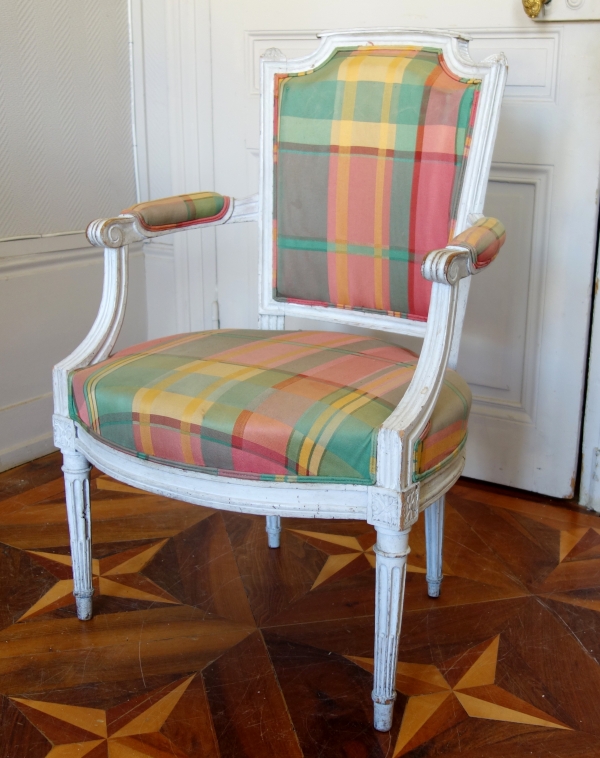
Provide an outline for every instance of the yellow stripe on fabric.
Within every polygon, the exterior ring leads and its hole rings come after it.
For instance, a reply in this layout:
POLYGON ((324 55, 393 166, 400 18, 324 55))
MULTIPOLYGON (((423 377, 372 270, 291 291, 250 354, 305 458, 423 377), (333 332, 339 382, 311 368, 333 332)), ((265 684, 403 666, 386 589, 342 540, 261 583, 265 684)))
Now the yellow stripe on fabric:
POLYGON ((185 458, 185 462, 193 464, 194 460, 191 445, 191 427, 194 420, 198 425, 202 421, 208 410, 215 404, 216 400, 208 400, 207 396, 213 393, 225 384, 231 381, 237 381, 241 382, 246 381, 264 372, 264 369, 250 368, 244 368, 236 373, 211 384, 205 391, 200 393, 190 401, 182 416, 180 424, 182 451, 185 458))
MULTIPOLYGON (((96 433, 100 434, 99 421, 99 414, 96 399, 96 389, 99 381, 115 371, 144 357, 158 353, 166 347, 170 348, 184 344, 197 339, 197 334, 192 333, 184 335, 181 339, 174 342, 162 343, 153 348, 146 350, 141 354, 137 353, 132 354, 119 359, 99 370, 88 378, 84 384, 84 397, 88 406, 88 411, 90 415, 90 426, 96 433)), ((204 333, 203 338, 214 335, 214 331, 204 333)))
POLYGON ((402 385, 396 380, 406 373, 406 380, 402 383, 408 385, 412 379, 415 369, 415 365, 411 366, 401 366, 385 373, 363 384, 359 386, 360 391, 379 397, 384 393, 377 391, 385 384, 392 383, 388 391, 397 389, 402 385))
POLYGON ((429 468, 424 468, 421 463, 421 454, 416 448, 413 452, 413 459, 414 465, 413 482, 422 481, 429 477, 438 471, 459 455, 465 446, 468 436, 466 429, 465 432, 457 447, 450 451, 448 455, 437 463, 429 468))
POLYGON ((352 401, 344 407, 338 407, 338 412, 335 416, 325 423, 324 427, 319 436, 319 444, 315 446, 312 455, 310 456, 309 469, 312 475, 317 475, 323 455, 326 451, 329 442, 334 433, 344 420, 353 414, 355 411, 371 402, 374 398, 368 395, 362 395, 351 399, 352 401))
MULTIPOLYGON (((320 345, 301 344, 290 342, 286 342, 283 334, 281 338, 274 338, 269 340, 270 344, 275 341, 279 344, 287 345, 287 350, 284 352, 279 352, 268 359, 262 361, 260 365, 264 369, 268 369, 272 368, 277 364, 282 364, 291 359, 297 359, 320 351, 320 345)), ((238 348, 221 352, 214 357, 221 361, 228 361, 231 359, 240 359, 244 357, 244 353, 249 351, 254 352, 261 347, 260 343, 254 342, 238 348)))
MULTIPOLYGON (((335 257, 337 300, 338 305, 350 305, 348 274, 347 248, 348 240, 348 211, 350 180, 351 154, 340 147, 337 159, 337 173, 335 219, 335 236, 336 250, 335 257)), ((352 130, 360 68, 367 59, 367 55, 347 57, 341 64, 338 70, 338 80, 344 82, 344 91, 341 112, 341 120, 332 122, 331 145, 352 145, 352 130)))
POLYGON ((332 122, 332 131, 339 139, 338 146, 346 148, 350 148, 356 146, 394 150, 396 143, 396 133, 397 125, 393 123, 367 122, 354 120, 346 121, 338 120, 332 122), (384 127, 387 134, 387 140, 382 143, 382 127, 384 127))
POLYGON ((194 463, 189 436, 193 414, 202 408, 202 418, 206 412, 216 401, 207 401, 207 397, 225 384, 234 381, 240 381, 241 376, 247 379, 264 372, 263 369, 240 367, 234 364, 223 364, 218 361, 193 361, 184 366, 178 367, 168 376, 152 388, 140 388, 134 397, 132 404, 132 412, 139 414, 139 423, 140 441, 143 453, 150 455, 154 454, 151 436, 151 427, 150 418, 155 400, 166 390, 175 383, 181 380, 182 376, 198 373, 198 369, 202 368, 202 375, 212 375, 219 378, 213 382, 202 392, 194 396, 181 415, 180 424, 180 431, 186 435, 182 437, 182 450, 186 458, 185 463, 194 463), (186 443, 184 449, 184 439, 186 443))
POLYGON ((395 126, 389 125, 393 89, 393 85, 397 82, 397 73, 403 73, 410 59, 398 57, 389 60, 385 74, 380 124, 380 137, 376 169, 374 219, 374 280, 375 308, 381 311, 384 307, 383 282, 383 232, 386 170, 392 170, 386 155, 390 140, 390 131, 395 135, 395 126))
POLYGON ((428 445, 425 438, 420 458, 420 471, 426 470, 429 462, 437 458, 444 453, 449 454, 459 445, 466 432, 466 425, 446 435, 435 443, 428 445))
POLYGON ((344 414, 339 414, 339 421, 333 420, 336 428, 348 416, 352 409, 356 409, 374 399, 361 391, 355 390, 335 401, 326 408, 314 422, 303 443, 298 456, 298 465, 310 475, 315 475, 318 471, 318 465, 326 449, 316 440, 322 435, 323 431, 333 416, 343 410, 344 414))

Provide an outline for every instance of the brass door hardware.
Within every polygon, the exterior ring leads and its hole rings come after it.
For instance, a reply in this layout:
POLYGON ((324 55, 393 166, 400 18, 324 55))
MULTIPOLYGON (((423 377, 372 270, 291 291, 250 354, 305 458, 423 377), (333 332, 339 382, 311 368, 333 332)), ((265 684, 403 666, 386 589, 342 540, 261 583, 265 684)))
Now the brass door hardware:
POLYGON ((531 18, 537 18, 541 11, 544 5, 548 4, 551 0, 522 0, 523 7, 527 15, 531 18))

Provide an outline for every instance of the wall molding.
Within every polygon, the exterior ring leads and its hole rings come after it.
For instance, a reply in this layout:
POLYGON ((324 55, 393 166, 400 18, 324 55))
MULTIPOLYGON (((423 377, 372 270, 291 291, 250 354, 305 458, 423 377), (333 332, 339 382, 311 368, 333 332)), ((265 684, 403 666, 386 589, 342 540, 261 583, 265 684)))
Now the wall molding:
POLYGON ((52 393, 48 392, 38 396, 0 408, 0 471, 4 471, 40 456, 53 451, 54 447, 51 426, 52 404, 52 393), (47 419, 47 423, 40 425, 40 418, 47 419), (43 430, 40 434, 40 426, 43 430))
POLYGON ((541 13, 535 20, 536 22, 571 21, 593 21, 600 20, 600 0, 555 0, 551 5, 544 6, 541 13))
POLYGON ((562 26, 534 27, 527 29, 503 28, 473 28, 463 30, 473 37, 470 47, 471 55, 478 61, 499 50, 505 53, 509 64, 509 72, 503 102, 556 102, 558 93, 558 76, 561 50, 562 26))
POLYGON ((245 64, 247 89, 250 94, 258 96, 260 79, 259 60, 264 51, 270 47, 299 49, 295 55, 289 55, 283 50, 287 57, 299 57, 303 52, 307 55, 316 50, 319 44, 317 36, 322 30, 318 29, 308 30, 258 30, 245 32, 245 64))
POLYGON ((59 252, 87 247, 92 251, 92 247, 88 242, 84 231, 74 231, 59 234, 43 235, 33 235, 25 237, 0 240, 0 259, 17 257, 27 255, 45 253, 59 252))
MULTIPOLYGON (((212 90, 212 61, 209 0, 187 0, 166 5, 167 54, 169 82, 169 120, 173 194, 214 189, 214 177, 212 90)), ((173 242, 178 330, 185 331, 202 329, 211 322, 211 309, 217 288, 216 240, 213 229, 203 230, 196 229, 174 235, 173 242)))
POLYGON ((144 254, 146 258, 152 258, 172 261, 174 258, 174 248, 172 243, 158 242, 152 240, 144 243, 143 248, 144 254))
POLYGON ((51 431, 50 432, 22 441, 11 447, 0 449, 0 472, 6 471, 22 464, 56 451, 53 441, 53 435, 51 431))
MULTIPOLYGON (((559 59, 562 27, 533 27, 528 29, 480 27, 463 30, 474 38, 469 50, 477 62, 492 53, 502 51, 506 53, 509 63, 509 73, 503 101, 517 101, 556 102, 559 59), (513 61, 511 65, 511 47, 513 52, 513 61), (483 54, 477 56, 479 48, 483 54)), ((296 30, 254 30, 245 32, 245 62, 247 91, 253 95, 259 95, 259 59, 266 49, 272 47, 279 48, 289 59, 313 53, 319 43, 316 35, 323 30, 317 29, 296 30)))
MULTIPOLYGON (((70 249, 60 249, 49 251, 19 255, 15 257, 0 257, 0 280, 7 280, 19 276, 25 276, 39 273, 44 270, 60 268, 78 267, 101 263, 103 258, 103 249, 89 246, 70 249)), ((141 244, 130 245, 129 259, 133 260, 143 255, 141 244)))
POLYGON ((547 252, 549 239, 550 207, 553 167, 540 165, 493 163, 490 174, 490 182, 531 185, 534 190, 533 224, 528 276, 529 280, 523 356, 523 374, 518 401, 488 396, 485 392, 486 386, 469 382, 473 391, 472 414, 497 418, 504 418, 532 425, 536 424, 540 351, 541 333, 545 303, 545 288, 547 268, 547 252))

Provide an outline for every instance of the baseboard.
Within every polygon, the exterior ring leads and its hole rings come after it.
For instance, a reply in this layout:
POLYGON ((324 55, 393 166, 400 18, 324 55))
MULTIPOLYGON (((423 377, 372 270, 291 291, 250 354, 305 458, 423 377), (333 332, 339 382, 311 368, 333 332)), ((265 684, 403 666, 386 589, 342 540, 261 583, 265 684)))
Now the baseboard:
POLYGON ((53 436, 51 432, 39 436, 19 443, 13 447, 0 450, 0 473, 55 451, 56 449, 53 442, 53 436))

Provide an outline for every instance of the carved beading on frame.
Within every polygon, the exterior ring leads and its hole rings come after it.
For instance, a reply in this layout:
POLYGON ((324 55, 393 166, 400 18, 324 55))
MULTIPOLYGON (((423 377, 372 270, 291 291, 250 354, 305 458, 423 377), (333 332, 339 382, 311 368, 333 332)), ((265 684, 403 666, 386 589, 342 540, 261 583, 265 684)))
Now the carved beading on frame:
POLYGON ((274 47, 270 47, 263 53, 261 57, 267 60, 282 61, 288 60, 286 56, 279 48, 274 47))
POLYGON ((401 530, 409 529, 418 519, 419 509, 419 484, 415 484, 408 489, 400 492, 378 487, 369 488, 369 496, 367 508, 367 522, 375 526, 381 526, 401 530))

